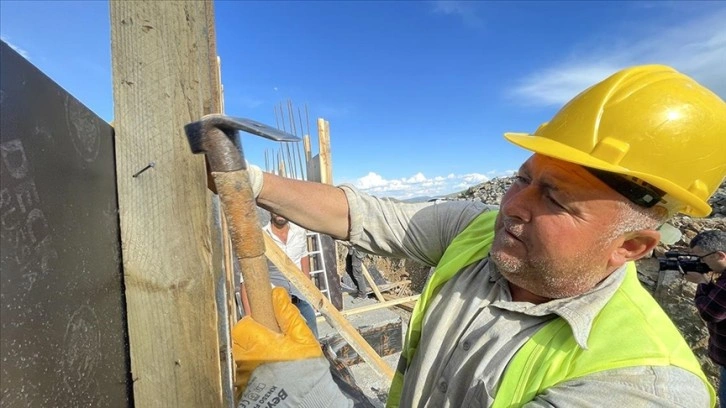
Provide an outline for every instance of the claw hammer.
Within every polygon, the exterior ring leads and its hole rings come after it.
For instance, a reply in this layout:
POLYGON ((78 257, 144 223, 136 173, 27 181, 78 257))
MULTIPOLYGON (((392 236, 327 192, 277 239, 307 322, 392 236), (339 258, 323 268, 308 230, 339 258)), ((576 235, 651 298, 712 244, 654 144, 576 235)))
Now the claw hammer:
POLYGON ((256 203, 253 194, 238 132, 243 131, 276 141, 297 141, 299 138, 250 119, 236 118, 218 114, 211 114, 185 126, 185 130, 192 152, 206 154, 209 167, 229 225, 230 234, 236 254, 240 262, 241 270, 247 292, 251 310, 251 314, 255 321, 274 331, 280 332, 274 313, 263 235, 259 222, 256 203))

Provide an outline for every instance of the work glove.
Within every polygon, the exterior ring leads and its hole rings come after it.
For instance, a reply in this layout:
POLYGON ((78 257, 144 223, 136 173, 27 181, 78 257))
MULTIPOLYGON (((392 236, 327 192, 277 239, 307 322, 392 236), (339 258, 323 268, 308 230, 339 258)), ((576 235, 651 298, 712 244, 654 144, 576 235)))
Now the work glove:
POLYGON ((263 173, 260 167, 246 162, 248 174, 254 198, 257 199, 262 189, 263 185, 263 173))
MULTIPOLYGON (((262 189, 263 183, 263 176, 261 168, 246 161, 248 174, 254 198, 256 199, 259 195, 262 189)), ((217 191, 212 174, 209 168, 208 161, 207 164, 207 188, 217 195, 217 191)))
POLYGON ((323 357, 322 350, 320 345, 297 308, 291 302, 289 294, 284 288, 276 287, 272 292, 274 313, 282 333, 276 333, 253 320, 250 316, 246 316, 235 325, 232 331, 233 353, 236 365, 236 379, 235 384, 238 396, 246 388, 254 370, 262 364, 319 358, 323 360, 326 370, 330 367, 323 357))

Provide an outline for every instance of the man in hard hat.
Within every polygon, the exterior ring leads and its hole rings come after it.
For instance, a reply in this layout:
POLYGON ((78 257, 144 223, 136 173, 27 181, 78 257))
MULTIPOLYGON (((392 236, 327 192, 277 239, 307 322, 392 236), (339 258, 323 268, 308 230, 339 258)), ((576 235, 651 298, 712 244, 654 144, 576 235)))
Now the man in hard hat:
MULTIPOLYGON (((658 227, 676 213, 705 217, 711 210, 707 201, 726 176, 726 102, 692 79, 666 66, 650 65, 624 69, 579 94, 532 134, 508 133, 506 139, 534 153, 521 167, 497 210, 476 202, 407 204, 369 196, 346 184, 338 187, 286 179, 253 170, 252 180, 258 204, 306 227, 349 242, 370 254, 409 258, 436 267, 413 312, 400 362, 388 396, 388 406, 462 407, 467 406, 591 407, 676 406, 702 407, 715 405, 715 395, 693 354, 673 324, 638 281, 633 261, 649 254, 659 241, 658 227)), ((303 321, 279 294, 273 294, 276 315, 285 335, 275 334, 246 317, 234 329, 235 355, 242 383, 250 380, 240 406, 250 406, 255 395, 270 393, 281 406, 345 406, 349 403, 335 387, 303 321)))

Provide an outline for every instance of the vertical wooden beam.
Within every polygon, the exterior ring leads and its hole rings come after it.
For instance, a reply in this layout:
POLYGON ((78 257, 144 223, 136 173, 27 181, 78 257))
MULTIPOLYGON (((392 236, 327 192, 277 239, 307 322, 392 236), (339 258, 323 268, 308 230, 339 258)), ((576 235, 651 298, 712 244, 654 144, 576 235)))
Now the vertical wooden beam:
POLYGON ((330 141, 329 122, 322 118, 318 118, 319 153, 320 161, 320 166, 321 182, 327 184, 333 184, 332 169, 332 163, 330 141))
MULTIPOLYGON (((319 117, 317 121, 318 128, 319 150, 319 154, 308 161, 308 180, 329 184, 333 184, 331 154, 330 143, 329 122, 319 117)), ((323 253, 325 259, 326 271, 328 282, 333 282, 329 287, 332 304, 339 310, 343 307, 341 287, 335 283, 340 282, 340 277, 337 270, 337 245, 332 237, 325 235, 321 235, 321 242, 323 253)))
POLYGON ((141 407, 222 407, 222 387, 215 293, 215 272, 210 239, 211 200, 207 192, 204 157, 191 154, 182 126, 208 113, 219 111, 217 70, 214 63, 215 55, 212 0, 172 1, 114 1, 110 2, 117 177, 132 375, 135 406, 141 407), (136 177, 130 176, 150 162, 156 166, 136 177))
POLYGON ((306 162, 309 162, 311 159, 311 147, 310 136, 306 133, 303 137, 303 142, 305 157, 306 162))

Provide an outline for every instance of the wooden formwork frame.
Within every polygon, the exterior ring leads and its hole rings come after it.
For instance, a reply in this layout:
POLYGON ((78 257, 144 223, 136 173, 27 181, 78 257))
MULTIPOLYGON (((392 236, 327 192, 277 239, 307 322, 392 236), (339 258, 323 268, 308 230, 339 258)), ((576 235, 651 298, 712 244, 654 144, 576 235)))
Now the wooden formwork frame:
MULTIPOLYGON (((229 326, 234 323, 231 258, 224 216, 214 216, 215 207, 211 193, 205 188, 207 183, 204 158, 191 153, 182 127, 206 114, 222 112, 221 82, 214 30, 214 16, 212 0, 170 1, 128 1, 111 0, 112 55, 117 169, 121 231, 134 401, 137 406, 171 407, 228 406, 230 367, 229 326), (127 177, 148 162, 154 162, 153 170, 140 178, 127 177), (229 298, 219 301, 219 288, 229 298)), ((332 170, 328 121, 318 119, 320 151, 318 158, 319 181, 332 184, 332 170)), ((373 352, 363 352, 372 357, 374 367, 389 378, 393 371, 373 352)), ((356 346, 366 348, 365 341, 357 342, 357 333, 341 330, 356 346)), ((309 141, 306 145, 306 158, 310 158, 309 141)))
POLYGON ((220 229, 214 222, 211 193, 207 190, 204 157, 191 154, 183 129, 184 125, 206 114, 221 112, 221 93, 215 41, 213 4, 211 0, 169 1, 113 1, 110 5, 117 180, 127 309, 134 404, 140 407, 220 407, 226 405, 222 371, 229 360, 229 350, 220 347, 219 320, 215 296, 217 282, 224 281, 221 248, 217 243, 220 229), (134 178, 130 175, 153 161, 155 167, 134 178))

